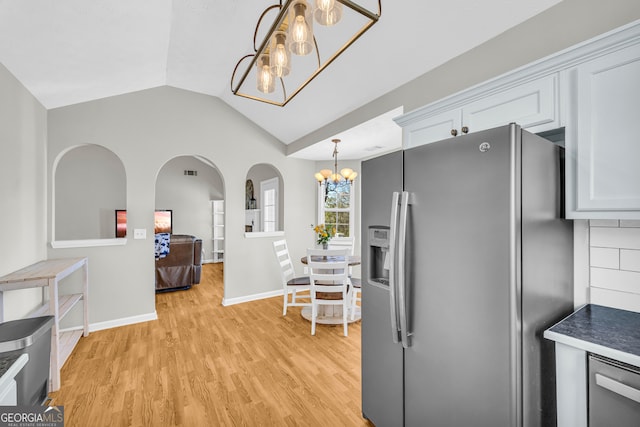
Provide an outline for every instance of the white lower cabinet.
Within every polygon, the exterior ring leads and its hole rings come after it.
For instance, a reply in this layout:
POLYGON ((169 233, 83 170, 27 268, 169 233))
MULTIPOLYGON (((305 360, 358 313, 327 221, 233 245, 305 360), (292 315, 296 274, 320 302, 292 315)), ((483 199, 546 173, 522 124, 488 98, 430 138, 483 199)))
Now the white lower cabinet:
POLYGON ((568 181, 567 194, 574 197, 568 201, 568 217, 576 218, 640 219, 640 133, 637 127, 640 119, 640 44, 635 44, 583 63, 567 72, 571 94, 572 126, 567 128, 567 175, 568 181))

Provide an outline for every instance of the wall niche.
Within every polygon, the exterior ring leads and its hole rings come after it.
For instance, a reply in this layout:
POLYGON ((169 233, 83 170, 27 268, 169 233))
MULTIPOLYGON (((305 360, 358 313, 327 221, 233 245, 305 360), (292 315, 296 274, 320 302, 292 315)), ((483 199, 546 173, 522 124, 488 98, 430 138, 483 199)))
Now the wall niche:
POLYGON ((126 173, 121 159, 111 151, 99 145, 83 145, 74 147, 61 154, 54 166, 53 218, 52 241, 111 239, 116 239, 116 210, 126 209, 126 173))
POLYGON ((244 197, 245 203, 245 218, 244 231, 247 233, 272 232, 281 231, 284 229, 283 223, 284 189, 282 177, 278 169, 269 164, 256 164, 249 169, 245 183, 245 193, 244 197))

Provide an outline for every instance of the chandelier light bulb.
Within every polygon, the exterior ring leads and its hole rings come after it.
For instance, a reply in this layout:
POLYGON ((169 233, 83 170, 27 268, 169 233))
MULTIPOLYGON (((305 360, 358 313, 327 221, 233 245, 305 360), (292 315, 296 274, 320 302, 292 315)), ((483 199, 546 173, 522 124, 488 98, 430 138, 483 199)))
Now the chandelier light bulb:
POLYGON ((271 69, 272 74, 277 77, 283 77, 288 75, 290 71, 290 54, 286 47, 286 33, 279 31, 274 33, 273 37, 271 39, 269 50, 271 69))
POLYGON ((314 17, 316 21, 321 25, 326 26, 331 26, 337 24, 341 20, 342 14, 342 4, 333 0, 315 0, 316 8, 314 12, 314 17))
POLYGON ((346 179, 350 179, 351 174, 353 174, 353 169, 349 168, 343 168, 340 172, 342 176, 346 179))
POLYGON ((262 54, 258 60, 256 64, 257 70, 257 86, 258 90, 264 93, 272 93, 275 89, 275 80, 271 72, 269 64, 269 55, 262 54))
POLYGON ((290 9, 289 20, 289 48, 291 52, 297 55, 307 55, 313 51, 313 32, 310 8, 305 0, 299 0, 292 5, 294 6, 290 9))
POLYGON ((323 11, 327 11, 334 7, 335 3, 335 0, 316 0, 316 7, 321 10, 323 11))

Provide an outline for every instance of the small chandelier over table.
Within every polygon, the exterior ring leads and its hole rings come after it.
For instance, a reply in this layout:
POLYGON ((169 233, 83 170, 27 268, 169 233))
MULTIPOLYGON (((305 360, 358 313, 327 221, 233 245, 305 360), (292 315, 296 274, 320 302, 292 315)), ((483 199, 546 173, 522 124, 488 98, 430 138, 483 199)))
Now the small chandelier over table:
POLYGON ((314 175, 319 184, 327 183, 327 181, 331 181, 336 184, 340 182, 345 181, 350 184, 354 181, 358 174, 357 172, 350 168, 342 168, 338 174, 338 149, 337 151, 338 143, 342 140, 338 139, 332 139, 332 141, 335 145, 334 150, 332 155, 334 159, 334 170, 326 169, 321 170, 314 175))
POLYGON ((231 78, 231 90, 235 95, 279 106, 284 106, 378 20, 381 14, 381 1, 377 0, 378 10, 376 14, 349 0, 287 0, 277 3, 264 10, 256 25, 253 42, 254 53, 246 55, 240 59, 236 65, 231 78), (268 13, 276 8, 280 10, 259 47, 255 47, 262 21, 268 13), (241 75, 237 84, 234 84, 236 74, 245 60, 252 58, 241 75), (314 21, 322 26, 315 31, 313 25, 314 21), (288 93, 284 82, 293 90, 288 93), (315 51, 315 61, 310 54, 315 51), (250 81, 256 81, 255 87, 250 81), (319 49, 323 49, 323 57, 319 49))

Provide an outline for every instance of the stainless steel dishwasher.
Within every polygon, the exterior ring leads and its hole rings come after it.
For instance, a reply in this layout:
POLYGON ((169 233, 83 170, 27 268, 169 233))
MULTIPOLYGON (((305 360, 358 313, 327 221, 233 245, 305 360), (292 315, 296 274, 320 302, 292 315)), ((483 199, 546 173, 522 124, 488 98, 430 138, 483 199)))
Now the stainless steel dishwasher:
POLYGON ((640 426, 640 368, 609 359, 590 354, 589 359, 589 427, 636 427, 640 426))

